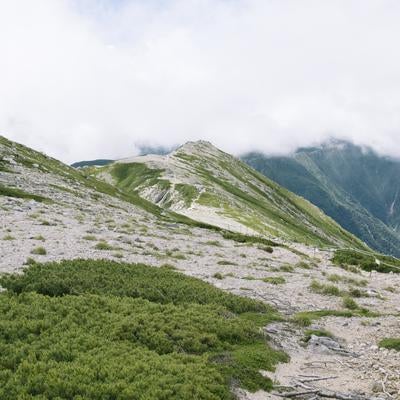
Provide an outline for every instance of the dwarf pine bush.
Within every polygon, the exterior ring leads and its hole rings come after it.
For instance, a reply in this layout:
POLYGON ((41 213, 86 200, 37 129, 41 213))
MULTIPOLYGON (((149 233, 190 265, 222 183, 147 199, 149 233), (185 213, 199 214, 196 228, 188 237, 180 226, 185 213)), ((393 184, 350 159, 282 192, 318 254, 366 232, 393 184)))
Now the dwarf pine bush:
POLYGON ((167 268, 153 268, 142 264, 132 265, 103 260, 74 260, 57 263, 33 264, 18 275, 5 275, 0 278, 0 283, 7 291, 0 293, 0 398, 6 400, 19 398, 96 399, 134 400, 145 399, 223 399, 233 399, 230 389, 232 381, 251 391, 272 388, 272 382, 260 374, 258 370, 272 370, 276 363, 287 360, 286 355, 269 347, 259 327, 278 317, 270 307, 262 303, 225 292, 197 279, 189 277, 167 268))

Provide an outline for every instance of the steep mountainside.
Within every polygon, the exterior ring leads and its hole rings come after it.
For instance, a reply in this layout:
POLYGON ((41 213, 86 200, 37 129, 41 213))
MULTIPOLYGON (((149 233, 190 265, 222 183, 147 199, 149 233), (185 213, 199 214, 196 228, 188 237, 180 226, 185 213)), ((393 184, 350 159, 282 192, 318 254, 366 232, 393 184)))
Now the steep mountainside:
POLYGON ((268 179, 237 159, 219 150, 206 141, 187 143, 168 155, 150 155, 120 160, 114 163, 91 171, 98 177, 129 193, 136 193, 158 205, 194 219, 232 230, 247 233, 256 233, 275 238, 313 244, 351 246, 362 247, 362 244, 314 206, 268 179))
POLYGON ((332 142, 316 148, 308 148, 300 149, 290 157, 269 157, 259 153, 251 153, 243 156, 242 160, 257 170, 290 190, 307 199, 319 207, 342 226, 363 240, 371 247, 382 252, 400 256, 400 162, 395 160, 380 156, 369 149, 363 149, 346 142, 332 142))

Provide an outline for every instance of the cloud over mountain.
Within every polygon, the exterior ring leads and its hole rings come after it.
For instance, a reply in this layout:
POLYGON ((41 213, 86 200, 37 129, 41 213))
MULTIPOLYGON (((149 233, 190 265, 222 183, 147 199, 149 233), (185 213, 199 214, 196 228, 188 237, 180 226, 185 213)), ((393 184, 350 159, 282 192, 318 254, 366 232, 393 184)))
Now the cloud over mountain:
POLYGON ((400 130, 400 54, 396 49, 399 34, 400 4, 392 0, 339 0, 334 2, 281 0, 84 0, 5 0, 0 3, 0 55, 0 132, 15 140, 37 147, 68 162, 84 158, 118 157, 134 153, 136 143, 170 145, 200 138, 209 140, 228 151, 235 153, 255 149, 277 154, 333 136, 372 146, 380 152, 400 156, 398 141, 400 130))

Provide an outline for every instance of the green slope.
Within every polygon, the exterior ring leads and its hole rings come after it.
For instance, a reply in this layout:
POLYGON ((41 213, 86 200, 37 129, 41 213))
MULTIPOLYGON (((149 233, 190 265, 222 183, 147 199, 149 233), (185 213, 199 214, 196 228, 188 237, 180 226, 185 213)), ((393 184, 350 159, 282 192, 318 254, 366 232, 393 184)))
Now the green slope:
POLYGON ((43 174, 43 184, 48 190, 50 186, 52 192, 66 191, 76 195, 78 204, 79 204, 80 188, 84 188, 89 190, 94 201, 102 194, 108 195, 129 203, 148 213, 152 216, 163 221, 178 223, 182 223, 193 226, 208 227, 204 224, 194 221, 189 218, 163 209, 152 202, 145 199, 135 192, 122 190, 108 183, 93 176, 89 167, 82 169, 76 169, 44 154, 28 147, 10 140, 0 135, 0 196, 26 198, 38 201, 52 202, 50 198, 42 197, 43 187, 37 187, 35 193, 30 193, 26 192, 24 187, 18 187, 18 174, 27 173, 31 170, 43 174), (14 174, 13 185, 6 185, 1 178, 1 172, 8 174, 14 174), (55 175, 65 183, 65 187, 58 187, 49 183, 55 175), (16 171, 14 167, 20 168, 20 172, 16 171))
POLYGON ((398 197, 400 193, 400 162, 380 156, 368 149, 364 149, 345 142, 334 142, 320 147, 300 149, 293 156, 285 157, 269 157, 259 153, 250 153, 243 156, 242 160, 257 170, 290 190, 307 199, 319 207, 342 226, 363 240, 371 247, 384 253, 400 256, 400 234, 399 230, 400 210, 400 205, 398 197))
POLYGON ((187 144, 167 156, 147 156, 123 160, 91 171, 99 177, 108 181, 112 180, 118 188, 129 193, 137 193, 160 206, 202 221, 234 230, 248 229, 248 232, 293 241, 323 246, 331 245, 363 247, 363 244, 306 200, 295 195, 262 175, 239 160, 217 149, 209 143, 201 141, 187 144))

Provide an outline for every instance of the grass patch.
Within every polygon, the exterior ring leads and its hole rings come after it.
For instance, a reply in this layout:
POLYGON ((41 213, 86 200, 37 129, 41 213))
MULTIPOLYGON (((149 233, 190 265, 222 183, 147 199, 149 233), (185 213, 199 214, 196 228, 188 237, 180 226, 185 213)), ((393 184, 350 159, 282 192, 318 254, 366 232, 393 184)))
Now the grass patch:
POLYGON ((223 238, 231 240, 233 240, 240 243, 257 244, 262 244, 266 246, 270 246, 274 247, 279 245, 278 243, 258 236, 254 236, 246 235, 240 233, 228 231, 223 231, 222 234, 223 238))
POLYGON ((215 273, 213 276, 213 278, 221 280, 225 278, 224 277, 221 273, 215 273))
POLYGON ((349 296, 345 296, 342 301, 343 305, 343 307, 351 310, 355 310, 359 309, 359 305, 357 303, 353 298, 349 296))
POLYGON ((216 263, 219 265, 230 265, 234 266, 238 264, 235 263, 227 260, 221 260, 216 263))
POLYGON ((301 262, 296 263, 295 267, 298 268, 306 269, 308 270, 312 268, 312 266, 308 263, 304 261, 299 261, 301 262))
POLYGON ((280 265, 279 269, 282 273, 283 272, 293 273, 295 269, 294 268, 294 267, 289 264, 285 264, 281 266, 280 265))
POLYGON ((221 243, 219 241, 215 240, 208 240, 210 241, 206 241, 204 244, 212 246, 221 247, 221 243))
POLYGON ((316 293, 324 295, 336 296, 340 296, 341 295, 341 291, 340 290, 337 286, 328 284, 324 284, 317 281, 318 280, 313 280, 310 285, 310 290, 316 293))
POLYGON ((0 196, 3 196, 16 198, 29 199, 37 201, 37 202, 52 203, 52 200, 42 196, 29 193, 24 191, 20 189, 8 187, 1 184, 0 185, 0 196))
POLYGON ((75 260, 65 262, 32 265, 19 275, 7 275, 0 278, 1 285, 9 290, 0 294, 0 363, 2 370, 0 377, 0 398, 7 400, 31 396, 62 399, 81 398, 92 400, 103 399, 213 399, 232 400, 233 396, 230 390, 232 382, 251 391, 272 389, 272 381, 260 375, 259 370, 273 370, 278 362, 287 361, 286 355, 269 347, 259 327, 278 317, 270 307, 262 303, 227 293, 199 280, 162 268, 154 268, 144 265, 121 264, 109 261, 75 260))
POLYGON ((28 257, 24 263, 24 265, 32 265, 36 263, 36 260, 34 258, 30 257, 28 257))
POLYGON ((107 251, 112 250, 115 248, 109 244, 105 241, 100 241, 95 245, 95 249, 99 250, 103 250, 107 251))
POLYGON ((15 237, 9 234, 5 234, 7 235, 3 236, 2 240, 7 241, 11 241, 15 240, 15 237))
POLYGON ((45 240, 45 238, 41 235, 37 235, 35 236, 31 239, 40 241, 44 242, 45 240))
POLYGON ((263 282, 268 283, 275 285, 283 284, 287 282, 286 281, 285 278, 278 276, 274 277, 267 277, 262 279, 263 282))
POLYGON ((199 193, 199 192, 196 187, 193 186, 188 184, 181 183, 177 183, 176 185, 175 183, 175 190, 180 194, 184 201, 186 207, 190 207, 192 203, 197 197, 199 193))
POLYGON ((270 246, 258 246, 257 248, 271 254, 273 253, 273 248, 270 246))
POLYGON ((31 254, 38 255, 46 255, 47 253, 46 249, 43 247, 41 246, 39 246, 31 250, 31 254))
POLYGON ((358 279, 347 277, 342 275, 334 274, 330 274, 327 278, 328 281, 335 283, 343 283, 350 284, 356 286, 367 286, 368 282, 367 280, 363 279, 358 279))
POLYGON ((93 235, 87 235, 83 236, 83 239, 89 241, 96 241, 97 239, 97 237, 93 235))
POLYGON ((341 250, 336 250, 332 259, 332 262, 338 265, 346 265, 357 266, 366 271, 376 271, 386 273, 392 272, 396 273, 400 273, 400 260, 390 256, 387 256, 375 253, 367 254, 358 252, 358 251, 347 249, 343 249, 341 250))
POLYGON ((379 347, 383 348, 392 349, 397 350, 395 351, 400 351, 400 338, 385 338, 379 342, 379 347))
POLYGON ((350 318, 355 316, 360 317, 376 317, 380 315, 370 311, 366 309, 360 309, 358 310, 325 310, 307 311, 299 312, 293 316, 293 321, 301 326, 310 326, 314 320, 329 316, 338 317, 350 318))

